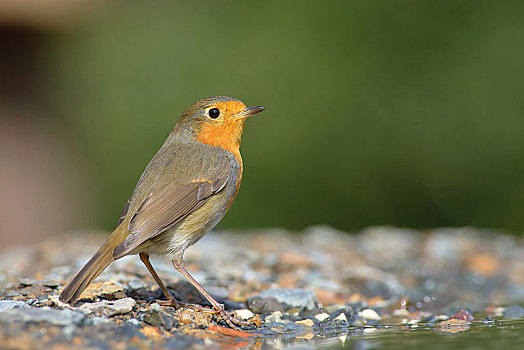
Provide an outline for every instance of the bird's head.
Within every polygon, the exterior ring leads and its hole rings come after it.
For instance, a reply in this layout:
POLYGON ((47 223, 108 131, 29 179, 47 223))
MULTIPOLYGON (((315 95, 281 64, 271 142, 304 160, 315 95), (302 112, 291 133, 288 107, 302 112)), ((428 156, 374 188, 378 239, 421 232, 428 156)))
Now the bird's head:
POLYGON ((173 131, 174 132, 185 138, 190 138, 196 141, 213 146, 221 147, 234 153, 238 153, 245 121, 249 117, 264 110, 262 106, 248 107, 240 101, 230 97, 218 96, 203 99, 194 103, 183 112, 173 131))

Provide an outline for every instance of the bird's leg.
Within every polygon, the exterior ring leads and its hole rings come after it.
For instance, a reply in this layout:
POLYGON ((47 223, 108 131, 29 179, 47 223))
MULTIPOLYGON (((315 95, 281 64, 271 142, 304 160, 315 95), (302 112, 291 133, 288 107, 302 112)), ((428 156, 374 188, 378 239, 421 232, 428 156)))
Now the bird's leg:
POLYGON ((180 262, 173 260, 172 262, 174 267, 184 276, 188 279, 191 283, 211 304, 216 311, 221 317, 230 327, 234 329, 239 330, 237 325, 244 326, 248 326, 257 325, 257 321, 247 321, 239 319, 233 316, 225 311, 223 306, 213 299, 210 294, 206 292, 204 288, 187 272, 180 262))
POLYGON ((164 294, 168 300, 165 302, 161 301, 158 303, 167 306, 172 306, 177 309, 184 308, 190 308, 200 312, 210 313, 215 314, 219 312, 214 309, 207 308, 200 305, 190 304, 184 303, 176 300, 167 289, 157 274, 149 260, 149 255, 145 253, 139 253, 140 258, 164 294))

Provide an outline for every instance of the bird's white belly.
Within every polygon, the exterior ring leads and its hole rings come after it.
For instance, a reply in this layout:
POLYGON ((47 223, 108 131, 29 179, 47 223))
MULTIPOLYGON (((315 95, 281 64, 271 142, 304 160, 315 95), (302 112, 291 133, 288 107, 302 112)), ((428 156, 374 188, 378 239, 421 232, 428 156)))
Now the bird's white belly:
POLYGON ((185 250, 190 246, 197 242, 207 233, 213 229, 224 216, 227 210, 215 211, 211 209, 216 208, 222 208, 225 206, 214 203, 222 198, 211 198, 205 205, 189 215, 176 225, 147 242, 144 242, 146 252, 151 255, 162 255, 169 254, 172 260, 182 261, 185 250))

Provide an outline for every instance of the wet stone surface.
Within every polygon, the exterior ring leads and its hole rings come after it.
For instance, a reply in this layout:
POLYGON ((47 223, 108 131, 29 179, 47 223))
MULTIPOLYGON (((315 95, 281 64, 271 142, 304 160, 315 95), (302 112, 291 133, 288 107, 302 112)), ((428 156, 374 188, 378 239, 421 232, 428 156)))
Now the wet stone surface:
MULTIPOLYGON (((186 252, 186 268, 226 309, 242 320, 260 316, 262 326, 233 331, 216 315, 158 305, 164 296, 137 257, 126 257, 114 263, 92 283, 73 307, 58 302, 58 295, 65 284, 82 266, 107 236, 91 234, 70 234, 52 238, 34 246, 7 248, 0 252, 0 342, 3 348, 32 349, 36 348, 61 349, 73 347, 81 349, 141 349, 146 347, 179 349, 208 347, 269 348, 334 346, 347 345, 367 348, 387 344, 391 337, 396 337, 392 344, 400 344, 409 332, 451 335, 474 333, 478 337, 498 329, 511 329, 524 333, 524 244, 522 238, 469 228, 432 230, 427 232, 377 226, 352 235, 326 227, 311 227, 299 235, 276 229, 244 232, 213 232, 186 252)), ((166 257, 151 259, 154 266, 174 296, 184 302, 210 306, 200 294, 174 270, 166 257)))

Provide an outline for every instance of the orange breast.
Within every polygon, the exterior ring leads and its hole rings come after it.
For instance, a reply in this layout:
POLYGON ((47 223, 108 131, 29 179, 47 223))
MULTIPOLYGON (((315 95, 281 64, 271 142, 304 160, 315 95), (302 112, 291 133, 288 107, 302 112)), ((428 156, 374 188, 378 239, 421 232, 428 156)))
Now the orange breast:
POLYGON ((202 124, 200 131, 197 138, 200 142, 213 146, 222 148, 232 153, 239 164, 239 170, 238 179, 236 185, 236 190, 229 202, 227 208, 229 209, 238 192, 241 181, 243 169, 243 164, 239 148, 244 124, 244 120, 226 119, 220 123, 209 122, 202 124))

